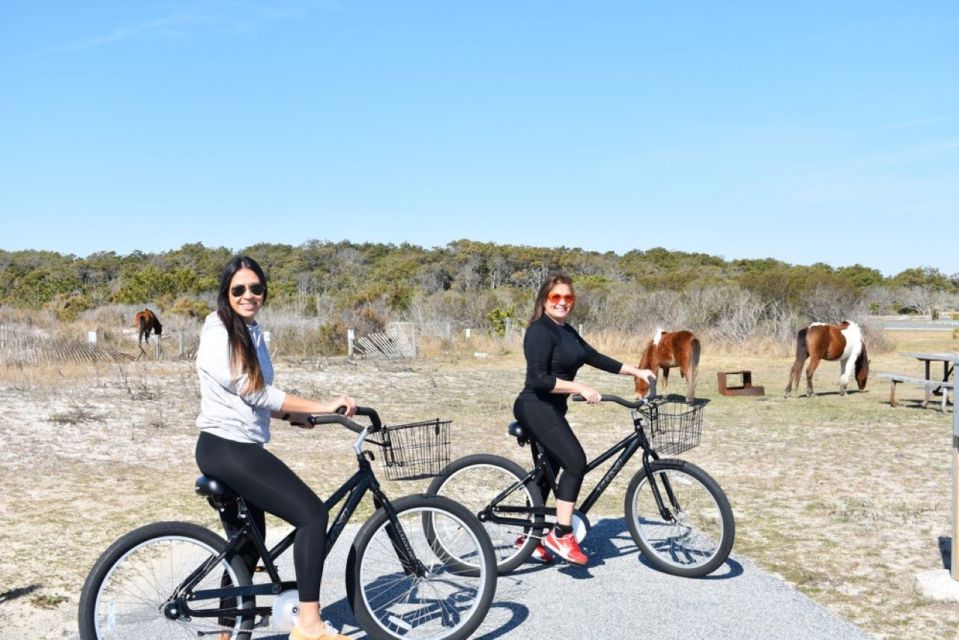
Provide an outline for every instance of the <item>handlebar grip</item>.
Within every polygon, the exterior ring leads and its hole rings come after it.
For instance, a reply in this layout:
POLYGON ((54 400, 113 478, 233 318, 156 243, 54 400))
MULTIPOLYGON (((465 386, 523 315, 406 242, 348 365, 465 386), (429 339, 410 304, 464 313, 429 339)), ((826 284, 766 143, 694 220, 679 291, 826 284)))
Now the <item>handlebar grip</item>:
MULTIPOLYGON (((347 428, 356 433, 361 433, 366 427, 343 415, 345 407, 338 407, 335 414, 329 414, 313 415, 309 416, 309 421, 311 425, 330 424, 339 424, 347 428)), ((369 418, 371 425, 370 432, 377 432, 382 426, 378 413, 373 409, 368 407, 357 407, 355 415, 369 418)))
MULTIPOLYGON (((614 402, 622 406, 633 409, 636 409, 650 402, 649 398, 642 398, 635 401, 629 401, 615 395, 601 394, 601 401, 606 402, 614 402)), ((585 398, 579 394, 572 394, 571 399, 575 401, 585 401, 585 398)))

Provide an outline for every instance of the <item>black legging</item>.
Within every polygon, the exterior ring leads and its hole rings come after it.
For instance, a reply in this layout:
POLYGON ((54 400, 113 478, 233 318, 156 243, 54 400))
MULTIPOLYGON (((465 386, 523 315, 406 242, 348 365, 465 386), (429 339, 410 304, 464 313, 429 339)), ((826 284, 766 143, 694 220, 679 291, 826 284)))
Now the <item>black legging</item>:
MULTIPOLYGON (((575 503, 583 481, 587 460, 583 449, 565 418, 562 408, 543 401, 517 399, 514 405, 514 415, 521 424, 528 429, 545 451, 553 469, 563 468, 556 491, 556 499, 575 503)), ((548 479, 544 479, 540 481, 544 502, 549 492, 548 479)))
MULTIPOLYGON (((218 479, 244 498, 259 529, 265 535, 265 511, 279 517, 296 527, 293 555, 299 598, 303 602, 318 602, 325 555, 325 539, 329 513, 321 499, 290 469, 279 459, 259 444, 235 442, 201 431, 196 448, 196 461, 202 473, 218 479)), ((243 525, 235 511, 220 513, 228 537, 243 525)), ((252 573, 259 557, 254 545, 248 541, 239 553, 252 573)))

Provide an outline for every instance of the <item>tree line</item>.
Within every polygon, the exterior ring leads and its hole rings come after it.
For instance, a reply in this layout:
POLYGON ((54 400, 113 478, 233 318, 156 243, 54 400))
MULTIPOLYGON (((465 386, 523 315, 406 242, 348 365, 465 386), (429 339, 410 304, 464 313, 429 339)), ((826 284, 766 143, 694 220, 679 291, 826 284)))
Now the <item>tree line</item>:
MULTIPOLYGON (((560 268, 573 276, 581 299, 577 304, 577 321, 597 329, 629 330, 638 319, 656 315, 656 321, 719 330, 725 323, 732 334, 761 329, 778 334, 776 327, 806 320, 835 320, 858 315, 888 313, 923 313, 956 308, 959 297, 959 274, 946 275, 933 267, 915 267, 886 278, 876 269, 857 264, 835 268, 825 264, 795 265, 772 259, 726 260, 717 256, 655 248, 618 254, 563 247, 547 248, 458 240, 441 247, 427 248, 406 244, 311 241, 298 245, 256 243, 240 251, 258 260, 269 276, 270 306, 316 320, 316 327, 333 339, 348 326, 362 331, 376 330, 392 319, 473 327, 496 333, 513 324, 524 324, 536 289, 550 271, 560 268)), ((101 252, 82 257, 47 251, 0 251, 0 304, 10 307, 51 310, 62 319, 73 319, 88 310, 111 304, 155 305, 161 311, 201 317, 214 307, 220 270, 232 255, 231 250, 194 243, 161 253, 129 253, 101 252)))

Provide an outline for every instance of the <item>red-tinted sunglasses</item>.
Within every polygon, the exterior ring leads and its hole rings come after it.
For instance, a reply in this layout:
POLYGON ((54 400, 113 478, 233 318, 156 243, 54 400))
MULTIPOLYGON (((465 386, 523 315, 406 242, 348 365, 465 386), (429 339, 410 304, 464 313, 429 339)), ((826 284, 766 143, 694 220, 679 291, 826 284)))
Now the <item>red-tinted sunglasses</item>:
POLYGON ((567 304, 573 304, 575 301, 575 294, 568 294, 550 293, 547 297, 548 301, 553 304, 557 304, 561 302, 561 301, 567 304))

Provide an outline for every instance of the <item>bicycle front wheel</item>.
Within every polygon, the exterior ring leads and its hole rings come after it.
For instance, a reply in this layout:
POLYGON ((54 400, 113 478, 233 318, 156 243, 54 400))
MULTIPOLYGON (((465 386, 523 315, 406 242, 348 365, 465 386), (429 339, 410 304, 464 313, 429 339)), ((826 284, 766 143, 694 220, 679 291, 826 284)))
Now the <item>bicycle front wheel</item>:
POLYGON ((625 507, 626 518, 632 537, 647 560, 656 568, 670 574, 687 577, 702 577, 712 572, 725 562, 733 546, 735 524, 729 501, 715 480, 700 468, 686 461, 662 459, 651 463, 652 479, 642 467, 632 479, 626 492, 625 507), (661 510, 654 494, 654 486, 662 501, 661 510))
POLYGON ((442 497, 408 496, 391 503, 397 514, 395 523, 381 507, 361 528, 352 545, 347 565, 347 588, 357 621, 366 633, 375 640, 409 639, 458 640, 468 638, 485 618, 495 593, 496 575, 494 556, 488 537, 479 521, 461 505, 442 497), (453 549, 456 558, 469 558, 476 569, 464 570, 459 562, 451 562, 446 553, 437 552, 436 537, 442 537, 446 550, 453 549), (404 537, 413 555, 409 557, 405 551, 404 537))
POLYGON ((543 502, 539 488, 532 484, 518 484, 528 474, 519 464, 497 455, 477 454, 463 457, 452 462, 432 481, 427 491, 429 495, 444 496, 467 507, 471 513, 478 515, 488 507, 495 498, 512 486, 517 485, 510 493, 502 497, 496 506, 500 515, 523 523, 503 524, 487 521, 483 523, 492 543, 496 558, 498 574, 502 575, 514 570, 531 556, 539 540, 539 534, 544 524, 544 516, 531 514, 531 508, 543 507, 543 502))
MULTIPOLYGON (((233 639, 249 639, 247 631, 253 627, 253 615, 231 618, 188 616, 170 605, 181 587, 199 568, 222 552, 227 543, 212 531, 194 524, 181 522, 159 522, 131 531, 112 544, 96 562, 81 591, 79 607, 80 636, 82 640, 194 640, 207 634, 230 633, 233 639)), ((192 591, 250 585, 248 570, 238 557, 222 559, 203 575, 192 591)), ((254 606, 254 598, 234 598, 223 599, 189 600, 188 605, 194 612, 211 611, 224 607, 248 610, 254 606)))

